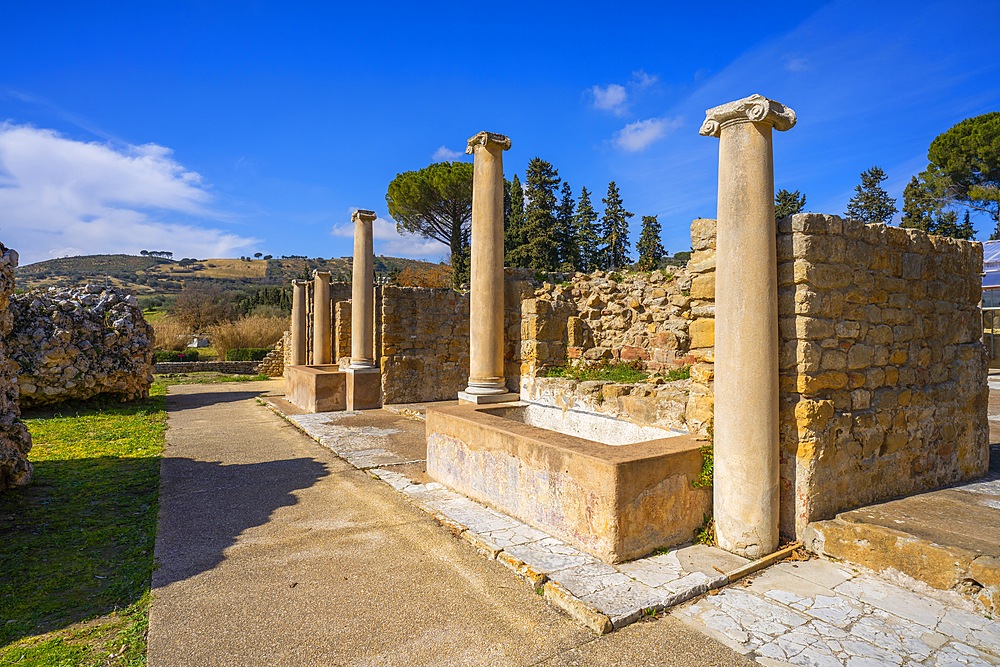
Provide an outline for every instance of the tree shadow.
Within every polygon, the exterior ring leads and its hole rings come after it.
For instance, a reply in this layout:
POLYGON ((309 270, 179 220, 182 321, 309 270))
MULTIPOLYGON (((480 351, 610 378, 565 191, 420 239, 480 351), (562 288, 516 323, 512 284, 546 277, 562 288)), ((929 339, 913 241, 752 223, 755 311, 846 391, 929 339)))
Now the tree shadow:
POLYGON ((263 390, 258 391, 225 391, 190 393, 169 393, 166 408, 168 413, 176 412, 219 404, 237 402, 259 397, 267 392, 263 390))
POLYGON ((224 465, 217 462, 205 462, 184 458, 165 457, 162 461, 161 476, 160 516, 155 553, 157 568, 153 574, 153 590, 212 569, 224 559, 224 551, 235 543, 239 535, 247 529, 267 523, 272 513, 279 508, 296 504, 295 491, 310 487, 330 472, 323 462, 310 458, 299 458, 257 463, 224 465))

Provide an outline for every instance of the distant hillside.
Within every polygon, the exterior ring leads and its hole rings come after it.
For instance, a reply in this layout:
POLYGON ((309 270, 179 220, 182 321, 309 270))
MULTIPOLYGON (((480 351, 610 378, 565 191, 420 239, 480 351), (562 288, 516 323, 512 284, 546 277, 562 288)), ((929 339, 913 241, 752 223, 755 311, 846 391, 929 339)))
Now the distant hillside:
MULTIPOLYGON (((202 260, 186 259, 178 260, 130 255, 92 255, 48 260, 17 268, 16 275, 17 289, 54 286, 70 286, 91 283, 109 284, 126 288, 138 296, 167 295, 179 293, 185 285, 201 285, 242 290, 267 285, 287 285, 292 279, 309 277, 313 269, 330 270, 335 280, 349 282, 351 278, 351 258, 324 259, 316 258, 253 260, 215 258, 202 260)), ((375 273, 395 276, 396 284, 412 286, 441 287, 451 285, 451 268, 446 265, 404 258, 376 257, 375 273)))

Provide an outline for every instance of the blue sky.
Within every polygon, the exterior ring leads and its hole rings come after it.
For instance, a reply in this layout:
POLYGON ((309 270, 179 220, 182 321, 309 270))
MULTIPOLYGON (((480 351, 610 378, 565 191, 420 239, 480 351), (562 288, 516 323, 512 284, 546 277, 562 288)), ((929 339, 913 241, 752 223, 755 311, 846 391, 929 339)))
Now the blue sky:
MULTIPOLYGON (((505 155, 505 175, 521 174, 534 155, 551 161, 578 196, 581 185, 595 193, 595 205, 614 179, 633 218, 633 243, 643 215, 659 214, 667 251, 687 250, 690 219, 715 215, 718 140, 697 135, 706 108, 758 92, 795 109, 799 125, 774 137, 776 186, 804 191, 808 210, 842 214, 862 171, 877 164, 888 173, 887 190, 899 198, 908 179, 926 165, 926 148, 934 137, 965 117, 1000 109, 1000 2, 598 3, 449 3, 139 2, 6 2, 0 27, 0 241, 22 253, 22 264, 70 254, 170 250, 178 257, 238 256, 255 252, 333 257, 351 254, 350 213, 358 207, 377 211, 376 253, 441 260, 447 253, 442 244, 396 234, 385 207, 385 188, 395 174, 463 153, 466 139, 482 129, 509 134, 514 145, 505 155)), ((973 218, 982 239, 989 235, 990 222, 973 218)))

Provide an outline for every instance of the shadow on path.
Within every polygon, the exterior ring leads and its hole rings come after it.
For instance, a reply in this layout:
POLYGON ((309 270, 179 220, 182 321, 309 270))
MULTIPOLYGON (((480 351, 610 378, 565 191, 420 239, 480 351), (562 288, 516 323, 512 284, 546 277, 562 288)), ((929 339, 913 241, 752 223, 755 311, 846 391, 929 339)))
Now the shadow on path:
POLYGON ((168 413, 176 412, 219 404, 237 402, 256 398, 267 392, 263 389, 258 391, 229 391, 190 393, 170 393, 166 402, 166 409, 168 413))
MULTIPOLYGON (((224 465, 218 462, 195 461, 191 459, 166 457, 162 459, 161 476, 160 518, 155 556, 157 567, 153 575, 153 590, 215 568, 224 558, 224 551, 235 543, 238 536, 247 529, 265 524, 276 509, 296 504, 295 491, 307 488, 330 473, 325 464, 310 457, 254 463, 224 465)), ((246 399, 246 394, 228 394, 246 399)), ((209 398, 224 397, 219 394, 209 394, 209 398)), ((190 398, 205 398, 201 395, 190 398)))

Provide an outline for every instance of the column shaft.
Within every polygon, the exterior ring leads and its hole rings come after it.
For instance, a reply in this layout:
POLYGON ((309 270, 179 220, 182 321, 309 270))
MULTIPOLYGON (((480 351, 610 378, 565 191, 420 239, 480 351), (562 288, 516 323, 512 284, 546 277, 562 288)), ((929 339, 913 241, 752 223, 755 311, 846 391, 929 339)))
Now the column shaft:
POLYGON ((307 363, 307 355, 306 332, 307 328, 306 315, 306 281, 292 280, 292 293, 291 336, 290 365, 303 365, 307 363))
POLYGON ((509 147, 509 138, 481 133, 470 140, 470 151, 474 153, 474 164, 471 239, 470 316, 470 376, 466 393, 476 395, 507 394, 504 374, 504 315, 503 178, 502 151, 509 147))
POLYGON ((374 350, 374 272, 373 231, 372 224, 376 216, 372 211, 357 210, 352 217, 354 224, 354 248, 352 281, 351 368, 357 369, 375 367, 374 350))
POLYGON ((330 293, 330 271, 314 271, 313 342, 313 365, 324 365, 332 363, 332 327, 330 293))

